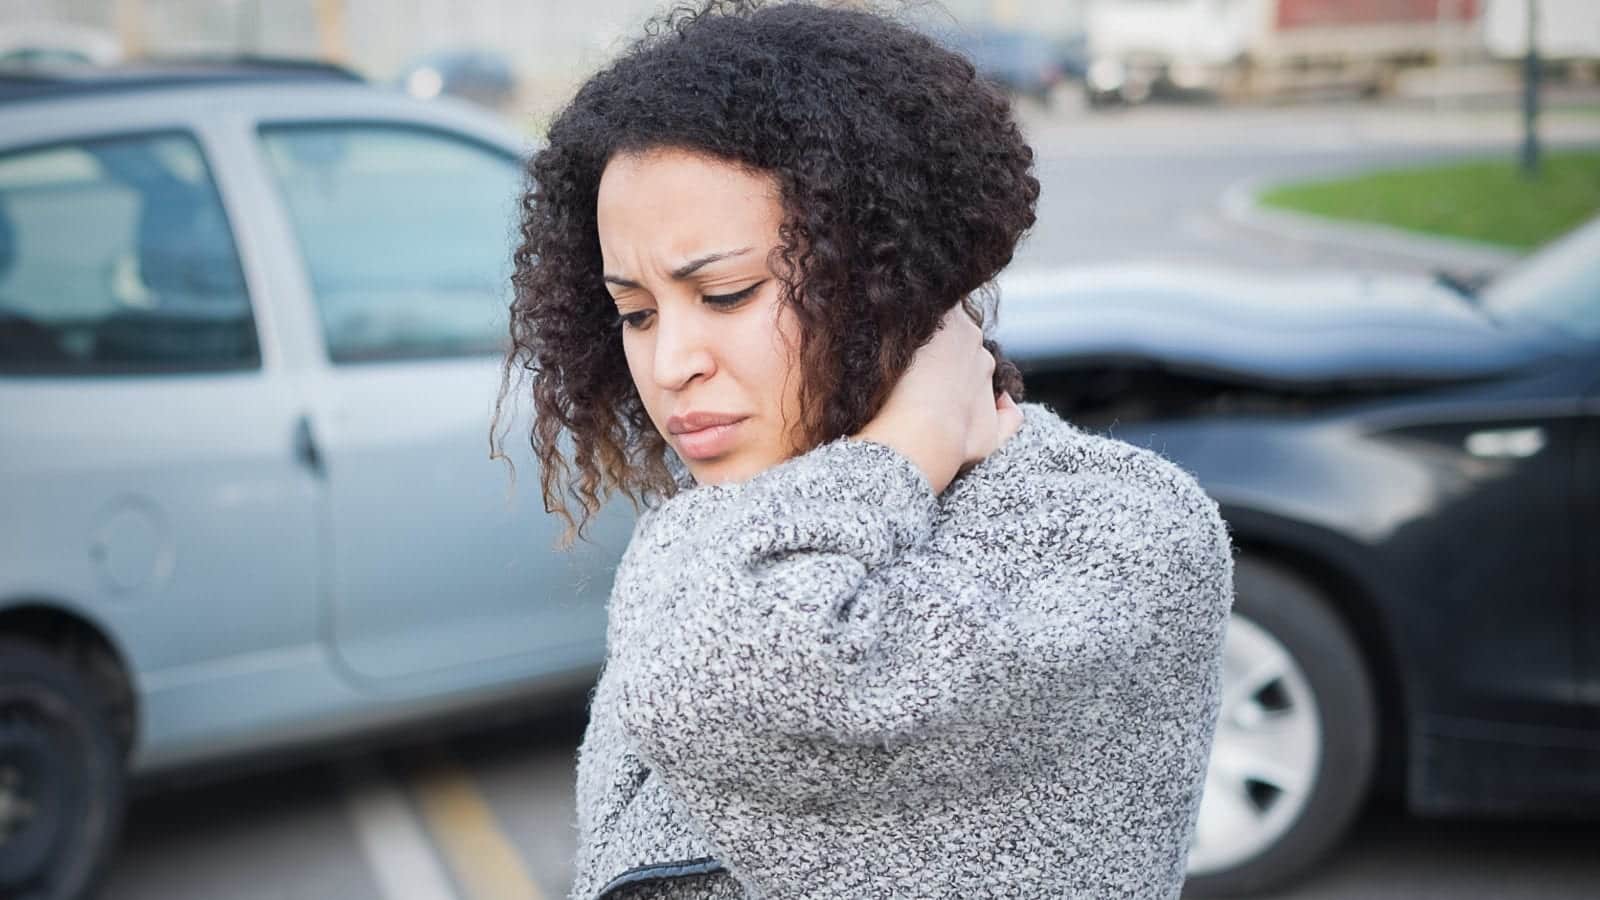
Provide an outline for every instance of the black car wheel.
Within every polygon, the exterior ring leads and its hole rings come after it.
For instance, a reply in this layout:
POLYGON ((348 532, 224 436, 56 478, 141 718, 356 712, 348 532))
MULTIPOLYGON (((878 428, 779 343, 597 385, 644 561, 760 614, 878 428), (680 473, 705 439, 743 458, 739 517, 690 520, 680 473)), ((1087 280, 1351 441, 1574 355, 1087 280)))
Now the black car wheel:
POLYGON ((1238 896, 1274 888, 1306 871, 1341 839, 1369 791, 1376 756, 1377 710, 1373 687, 1362 656, 1349 631, 1318 590, 1284 566, 1243 555, 1236 560, 1234 609, 1224 648, 1223 697, 1195 837, 1190 850, 1187 891, 1190 896, 1238 896))
POLYGON ((109 718, 83 676, 69 664, 36 643, 0 638, 0 896, 30 900, 73 900, 88 894, 114 844, 121 818, 125 774, 122 760, 109 718))

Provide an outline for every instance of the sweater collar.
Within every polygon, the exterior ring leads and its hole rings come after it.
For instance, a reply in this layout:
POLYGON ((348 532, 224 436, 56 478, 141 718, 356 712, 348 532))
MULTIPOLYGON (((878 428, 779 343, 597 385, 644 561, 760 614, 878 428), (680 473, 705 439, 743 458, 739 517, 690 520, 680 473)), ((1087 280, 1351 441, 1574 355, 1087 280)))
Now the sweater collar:
MULTIPOLYGON (((1059 421, 1054 413, 1044 404, 1035 402, 1018 403, 1023 415, 1023 423, 1016 434, 982 461, 956 480, 960 481, 977 473, 982 474, 1003 470, 1012 464, 1013 458, 1026 458, 1046 441, 1051 420, 1059 421)), ((699 485, 680 456, 669 446, 665 451, 664 462, 679 491, 689 490, 699 485)))

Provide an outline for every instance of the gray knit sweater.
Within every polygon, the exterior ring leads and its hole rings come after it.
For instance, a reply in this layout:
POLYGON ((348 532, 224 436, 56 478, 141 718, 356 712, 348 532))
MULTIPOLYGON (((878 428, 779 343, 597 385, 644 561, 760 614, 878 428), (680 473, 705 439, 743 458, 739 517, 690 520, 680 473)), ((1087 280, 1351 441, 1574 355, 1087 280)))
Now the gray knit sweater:
POLYGON ((578 759, 578 849, 572 898, 750 898, 1172 898, 1180 892, 1219 701, 1220 649, 1233 589, 1230 537, 1215 503, 1186 471, 1150 450, 1078 429, 1038 403, 1024 403, 1021 431, 938 496, 910 459, 883 444, 840 438, 735 484, 698 486, 678 467, 680 492, 643 511, 616 574, 610 602, 607 657, 578 759))

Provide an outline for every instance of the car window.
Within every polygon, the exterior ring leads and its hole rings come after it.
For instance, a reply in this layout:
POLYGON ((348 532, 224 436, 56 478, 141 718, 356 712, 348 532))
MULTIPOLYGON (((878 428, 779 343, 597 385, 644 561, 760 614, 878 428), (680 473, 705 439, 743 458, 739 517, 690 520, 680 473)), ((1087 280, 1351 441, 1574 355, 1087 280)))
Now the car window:
POLYGON ((1595 219, 1543 248, 1491 282, 1482 295, 1483 303, 1491 312, 1502 316, 1529 318, 1584 340, 1600 340, 1600 219, 1595 219))
POLYGON ((503 353, 508 347, 509 280, 522 172, 515 157, 454 135, 420 128, 357 124, 264 126, 260 134, 271 169, 280 186, 307 265, 329 357, 334 362, 448 357, 503 353))
POLYGON ((182 372, 259 367, 260 359, 254 322, 231 230, 199 145, 189 134, 163 133, 64 143, 0 153, 0 374, 104 374, 122 372, 182 372))

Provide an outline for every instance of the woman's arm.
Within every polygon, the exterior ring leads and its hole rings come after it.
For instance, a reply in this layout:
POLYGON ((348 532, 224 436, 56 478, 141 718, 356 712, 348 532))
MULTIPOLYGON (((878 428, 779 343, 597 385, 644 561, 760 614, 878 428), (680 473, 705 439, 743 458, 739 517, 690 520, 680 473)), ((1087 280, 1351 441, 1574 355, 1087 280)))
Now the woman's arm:
MULTIPOLYGON (((610 677, 617 679, 620 714, 643 754, 661 764, 716 767, 717 776, 737 780, 770 772, 769 749, 814 740, 852 747, 884 747, 936 737, 948 729, 996 727, 1040 704, 1070 702, 1072 695, 1140 663, 1158 628, 1172 627, 1196 603, 1212 618, 1224 587, 1225 537, 1194 496, 1113 472, 1016 471, 1007 490, 1015 503, 990 524, 968 521, 935 538, 932 526, 940 505, 928 481, 907 457, 880 443, 840 438, 737 484, 703 486, 675 496, 643 516, 613 588, 610 677), (1013 582, 1022 571, 1034 576, 1031 584, 1013 582)), ((1042 420, 1029 434, 1048 441, 1042 420)))

